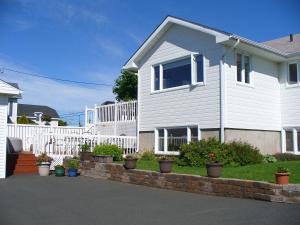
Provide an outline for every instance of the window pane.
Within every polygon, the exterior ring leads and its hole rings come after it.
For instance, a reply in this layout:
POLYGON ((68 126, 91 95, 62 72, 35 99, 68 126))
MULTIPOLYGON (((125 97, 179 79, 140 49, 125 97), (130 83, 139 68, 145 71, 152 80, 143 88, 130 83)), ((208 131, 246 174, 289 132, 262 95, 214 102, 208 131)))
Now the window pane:
POLYGON ((293 64, 289 64, 289 78, 288 80, 290 84, 294 84, 297 83, 297 64, 295 63, 293 64))
POLYGON ((164 151, 164 129, 159 129, 158 132, 158 137, 159 135, 158 140, 158 151, 164 151))
POLYGON ((244 56, 244 60, 245 76, 245 83, 250 83, 250 60, 249 56, 244 56))
POLYGON ((237 59, 236 63, 237 67, 237 81, 240 81, 241 83, 242 79, 242 58, 241 54, 237 54, 237 59))
POLYGON ((286 131, 286 151, 293 151, 293 132, 291 131, 286 131))
POLYGON ((154 90, 159 90, 160 88, 160 68, 159 66, 155 66, 154 69, 154 90))
POLYGON ((202 55, 198 55, 196 56, 197 70, 197 82, 203 82, 204 78, 203 80, 204 74, 203 75, 204 70, 204 66, 203 57, 202 55))
POLYGON ((198 140, 198 128, 194 127, 196 128, 191 128, 191 142, 199 141, 198 140))
POLYGON ((177 128, 179 129, 173 128, 175 129, 168 129, 168 151, 178 151, 181 144, 186 144, 187 142, 187 129, 185 128, 177 128))
POLYGON ((179 61, 163 65, 163 88, 169 88, 179 86, 186 85, 191 83, 191 63, 190 58, 186 59, 180 60, 179 61))

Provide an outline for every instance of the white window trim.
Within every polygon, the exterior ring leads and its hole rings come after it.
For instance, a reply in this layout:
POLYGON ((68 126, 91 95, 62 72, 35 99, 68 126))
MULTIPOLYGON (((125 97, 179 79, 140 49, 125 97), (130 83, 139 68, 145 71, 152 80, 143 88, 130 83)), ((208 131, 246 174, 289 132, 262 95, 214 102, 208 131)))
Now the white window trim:
POLYGON ((290 88, 295 87, 299 87, 300 85, 300 62, 298 61, 292 61, 290 62, 287 63, 287 68, 286 72, 287 70, 286 79, 286 87, 290 88), (296 64, 297 66, 297 83, 294 84, 290 84, 289 81, 290 78, 289 73, 290 75, 289 66, 291 64, 296 64))
POLYGON ((281 130, 282 146, 282 153, 291 153, 296 155, 300 155, 300 149, 298 147, 298 133, 300 132, 300 128, 285 128, 281 130), (287 151, 286 146, 286 132, 288 131, 292 132, 292 133, 293 151, 287 151))
POLYGON ((155 133, 155 141, 154 150, 155 154, 162 155, 179 155, 179 152, 177 151, 168 151, 168 129, 177 128, 186 128, 187 130, 187 143, 190 143, 191 141, 191 128, 195 128, 195 126, 198 130, 198 140, 201 140, 201 130, 199 126, 200 125, 187 125, 185 126, 180 126, 162 127, 164 128, 160 127, 155 128, 154 135, 155 133), (159 151, 159 134, 158 130, 159 130, 162 129, 164 130, 164 151, 159 151))
POLYGON ((202 86, 206 85, 206 59, 203 53, 197 53, 193 52, 189 55, 185 55, 185 56, 158 63, 151 66, 151 87, 150 85, 151 94, 158 93, 166 92, 176 90, 184 89, 193 86, 202 86), (191 84, 178 86, 169 88, 163 88, 163 65, 166 64, 178 61, 184 59, 189 58, 190 56, 191 62, 191 84), (196 81, 197 77, 197 72, 196 67, 195 56, 201 54, 202 54, 203 58, 203 69, 202 67, 203 73, 203 82, 198 82, 196 81), (159 84, 160 84, 159 90, 154 90, 155 84, 155 72, 154 68, 157 66, 161 67, 160 68, 160 80, 159 84))
POLYGON ((237 54, 240 54, 241 56, 241 62, 242 66, 241 71, 242 81, 238 81, 237 78, 237 68, 236 71, 236 85, 240 86, 244 86, 254 88, 253 73, 252 56, 246 53, 238 52, 236 52, 235 57, 235 64, 237 61, 237 54), (245 80, 245 68, 244 59, 245 55, 247 57, 249 57, 249 65, 250 69, 249 74, 249 83, 246 83, 245 80))

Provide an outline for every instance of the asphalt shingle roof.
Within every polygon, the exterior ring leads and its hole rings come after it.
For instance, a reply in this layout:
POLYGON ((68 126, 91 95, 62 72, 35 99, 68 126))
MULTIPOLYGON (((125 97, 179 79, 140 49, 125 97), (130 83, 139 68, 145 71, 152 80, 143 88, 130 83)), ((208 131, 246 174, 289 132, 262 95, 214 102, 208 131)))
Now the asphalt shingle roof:
POLYGON ((48 115, 52 117, 53 118, 59 118, 59 116, 55 109, 51 108, 47 106, 38 105, 22 104, 18 104, 18 111, 17 115, 20 116, 24 115, 30 117, 34 116, 34 113, 37 112, 41 112, 45 115, 48 115))
POLYGON ((291 54, 300 52, 300 33, 298 34, 293 34, 293 41, 290 41, 290 36, 287 36, 280 38, 264 42, 262 43, 264 44, 279 50, 284 52, 288 54, 291 54))

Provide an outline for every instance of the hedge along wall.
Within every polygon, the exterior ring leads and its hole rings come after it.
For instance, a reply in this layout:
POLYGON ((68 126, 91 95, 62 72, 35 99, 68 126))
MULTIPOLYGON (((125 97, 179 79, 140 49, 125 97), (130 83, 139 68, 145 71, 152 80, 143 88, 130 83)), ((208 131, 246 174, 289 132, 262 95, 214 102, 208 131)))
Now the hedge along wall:
POLYGON ((192 175, 176 174, 172 173, 168 174, 164 174, 156 172, 140 170, 126 170, 121 164, 110 164, 90 162, 85 162, 81 164, 80 171, 82 175, 91 177, 104 179, 124 182, 138 185, 142 185, 159 188, 196 193, 220 196, 245 198, 262 200, 276 202, 300 202, 300 184, 279 185, 263 182, 233 179, 217 178, 218 179, 192 175))

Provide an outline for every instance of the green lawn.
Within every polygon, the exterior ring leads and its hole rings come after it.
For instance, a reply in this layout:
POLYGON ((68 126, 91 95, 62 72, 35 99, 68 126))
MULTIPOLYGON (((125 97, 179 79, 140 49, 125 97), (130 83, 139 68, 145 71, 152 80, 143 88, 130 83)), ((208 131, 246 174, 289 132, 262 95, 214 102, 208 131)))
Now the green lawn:
MULTIPOLYGON (((222 177, 229 178, 247 179, 250 180, 265 181, 275 183, 274 176, 275 172, 279 166, 289 168, 291 173, 290 178, 290 183, 300 183, 300 161, 287 161, 283 162, 280 162, 264 164, 259 164, 246 166, 234 167, 223 167, 222 177)), ((174 163, 172 172, 176 173, 185 174, 192 174, 197 175, 206 176, 206 168, 188 167, 181 167, 175 164, 174 163)), ((154 161, 146 161, 140 160, 137 165, 137 169, 149 170, 154 171, 159 171, 158 162, 154 161)))

